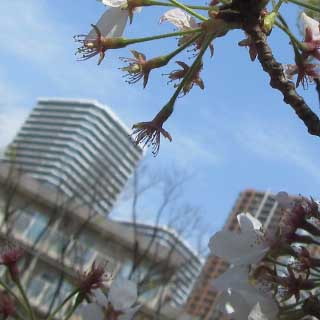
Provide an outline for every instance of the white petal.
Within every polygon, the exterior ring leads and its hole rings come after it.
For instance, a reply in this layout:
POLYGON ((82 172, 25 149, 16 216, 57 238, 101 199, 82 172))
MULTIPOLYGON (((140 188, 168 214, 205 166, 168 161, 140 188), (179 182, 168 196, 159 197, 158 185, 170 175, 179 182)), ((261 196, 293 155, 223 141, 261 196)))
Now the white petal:
POLYGON ((270 320, 262 311, 260 305, 260 303, 257 303, 252 310, 249 315, 248 320, 270 320))
POLYGON ((98 304, 103 307, 106 307, 108 303, 108 300, 106 296, 101 289, 97 289, 93 291, 97 304, 98 304))
POLYGON ((230 292, 225 291, 217 298, 216 302, 219 309, 219 310, 225 314, 228 314, 232 319, 237 320, 248 320, 248 316, 252 308, 245 300, 241 294, 235 291, 228 291, 230 292))
POLYGON ((305 33, 307 27, 309 27, 312 31, 313 36, 317 39, 320 38, 320 32, 319 25, 319 21, 317 21, 313 19, 303 12, 302 13, 300 17, 300 22, 305 33))
POLYGON ((214 279, 212 283, 214 288, 218 290, 224 291, 230 289, 237 290, 241 290, 250 292, 252 288, 250 287, 252 287, 249 283, 248 277, 249 275, 249 268, 246 266, 237 266, 233 267, 230 267, 225 273, 221 274, 218 278, 214 279))
POLYGON ((136 283, 130 280, 122 278, 123 277, 117 277, 112 283, 110 287, 109 295, 108 295, 110 303, 111 303, 116 310, 124 310, 129 308, 136 302, 137 298, 137 287, 136 283))
MULTIPOLYGON (((243 295, 248 304, 254 305, 255 306, 252 311, 252 314, 256 316, 256 318, 251 318, 256 320, 260 320, 259 315, 259 310, 261 313, 261 317, 264 316, 269 320, 273 320, 277 319, 277 315, 279 310, 278 306, 275 300, 272 296, 268 294, 264 294, 260 293, 257 291, 258 292, 253 292, 247 293, 249 292, 243 292, 243 295), (256 305, 259 304, 259 306, 256 305)), ((261 320, 264 320, 264 318, 261 318, 261 320)))
POLYGON ((124 314, 121 315, 116 319, 121 320, 131 320, 135 314, 141 307, 141 305, 139 305, 137 306, 132 308, 128 308, 130 309, 124 311, 124 314))
POLYGON ((172 9, 168 11, 162 16, 161 17, 159 22, 162 23, 166 21, 170 22, 171 23, 175 26, 180 29, 190 29, 195 28, 197 27, 197 23, 195 19, 192 16, 181 9, 179 8, 175 8, 177 9, 172 9))
POLYGON ((142 11, 142 7, 135 7, 133 11, 135 13, 140 13, 142 11))
POLYGON ((96 304, 95 303, 91 303, 80 307, 79 310, 79 315, 84 319, 104 320, 104 313, 102 308, 96 304))
POLYGON ((127 4, 127 0, 101 0, 101 2, 105 5, 112 7, 119 7, 127 4))
POLYGON ((255 230, 260 230, 262 227, 262 225, 260 221, 252 216, 250 213, 241 213, 237 215, 238 222, 240 226, 242 232, 245 232, 255 230))
POLYGON ((263 239, 260 234, 255 231, 251 231, 246 233, 235 233, 227 230, 223 230, 218 232, 210 239, 209 246, 213 254, 227 260, 230 263, 234 265, 245 264, 251 264, 259 262, 266 254, 268 251, 268 245, 263 239))
MULTIPOLYGON (((122 37, 126 24, 128 20, 128 14, 127 10, 123 10, 119 8, 110 8, 104 13, 96 24, 98 28, 103 36, 114 37, 122 37)), ((96 33, 93 28, 87 35, 86 40, 92 39, 96 38, 96 33)))

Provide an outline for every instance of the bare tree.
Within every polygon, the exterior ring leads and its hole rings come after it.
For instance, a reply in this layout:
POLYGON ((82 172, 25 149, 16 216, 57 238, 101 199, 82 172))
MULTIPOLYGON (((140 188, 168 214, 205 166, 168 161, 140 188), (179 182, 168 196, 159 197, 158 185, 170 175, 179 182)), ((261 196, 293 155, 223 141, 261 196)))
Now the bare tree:
MULTIPOLYGON (((183 268, 192 262, 193 256, 185 257, 181 262, 179 266, 172 267, 172 262, 176 257, 175 253, 179 252, 181 244, 184 240, 188 240, 194 243, 196 254, 200 256, 206 251, 202 238, 206 237, 207 231, 203 225, 201 209, 191 204, 186 203, 183 199, 183 194, 184 188, 192 176, 191 174, 174 168, 164 172, 159 171, 156 173, 150 171, 145 163, 142 163, 140 167, 135 172, 123 196, 123 202, 119 202, 122 207, 125 201, 128 205, 129 209, 126 216, 131 223, 134 231, 135 245, 132 254, 132 265, 127 277, 137 280, 139 293, 143 294, 158 287, 158 303, 155 318, 159 317, 162 308, 172 301, 173 292, 166 289, 169 287, 174 288, 180 285, 177 275, 179 272, 183 272, 183 268), (150 228, 147 237, 148 244, 144 250, 138 247, 138 236, 145 232, 146 225, 140 222, 148 219, 150 228), (167 241, 166 245, 168 249, 165 257, 159 262, 159 258, 163 242, 163 233, 167 230, 167 235, 171 235, 173 241, 167 241), (146 202, 155 204, 147 209, 150 215, 146 216, 145 207, 146 202), (151 263, 145 265, 147 258, 152 253, 151 263)), ((114 212, 121 211, 120 207, 114 212)))

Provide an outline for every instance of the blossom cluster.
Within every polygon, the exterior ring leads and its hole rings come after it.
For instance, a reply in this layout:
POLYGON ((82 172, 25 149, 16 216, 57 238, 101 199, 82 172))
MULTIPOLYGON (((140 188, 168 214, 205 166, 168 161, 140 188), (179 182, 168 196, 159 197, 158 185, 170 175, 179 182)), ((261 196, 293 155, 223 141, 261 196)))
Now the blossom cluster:
MULTIPOLYGON (((74 290, 65 296, 65 292, 61 291, 58 293, 61 303, 45 316, 45 320, 63 319, 67 320, 71 319, 96 320, 129 320, 133 319, 142 307, 138 294, 138 286, 136 282, 130 279, 125 278, 119 274, 115 276, 107 272, 106 265, 94 262, 87 271, 80 271, 75 275, 74 282, 74 290)), ((41 306, 32 304, 33 298, 29 298, 28 293, 25 289, 21 280, 21 263, 27 254, 17 245, 9 245, 4 247, 0 255, 0 263, 8 272, 9 277, 5 276, 0 278, 0 319, 34 320, 38 319, 35 313, 41 311, 41 306)), ((176 308, 177 320, 192 320, 194 318, 182 309, 176 308)), ((155 313, 159 312, 160 303, 155 313)), ((150 302, 143 299, 143 302, 150 302)))
MULTIPOLYGON (((64 318, 69 319, 73 314, 77 314, 82 319, 86 319, 103 320, 107 319, 112 320, 131 320, 135 313, 140 309, 141 305, 137 303, 138 295, 137 285, 134 281, 117 276, 109 285, 108 296, 103 292, 112 278, 106 274, 105 266, 93 263, 90 269, 84 272, 79 272, 75 290, 66 297, 61 297, 64 299, 62 304, 58 305, 46 319, 50 320, 54 319, 56 315, 64 310, 65 306, 69 303, 71 308, 66 313, 64 318)), ((36 320, 35 313, 20 279, 21 278, 19 264, 24 257, 24 252, 19 246, 11 245, 4 248, 0 256, 0 264, 6 267, 11 279, 0 279, 0 285, 4 291, 0 291, 0 315, 2 319, 23 319, 36 320), (17 288, 18 294, 13 291, 14 284, 17 288)))
POLYGON ((213 43, 217 38, 226 36, 229 31, 236 29, 243 30, 246 38, 237 43, 241 46, 248 47, 250 59, 254 62, 257 57, 263 68, 270 75, 272 87, 280 90, 284 97, 284 101, 290 105, 307 127, 309 133, 320 136, 320 119, 308 106, 295 90, 302 82, 304 88, 311 82, 320 78, 319 63, 314 62, 320 60, 320 35, 319 22, 302 11, 300 19, 304 39, 300 41, 293 33, 280 10, 290 3, 301 6, 310 12, 320 12, 320 8, 299 0, 280 0, 276 1, 262 0, 243 1, 239 0, 213 0, 206 6, 186 4, 176 0, 159 1, 151 0, 99 0, 102 4, 108 7, 96 24, 92 24, 92 29, 87 34, 75 36, 75 40, 81 43, 81 47, 76 52, 79 56, 79 60, 86 60, 98 55, 98 65, 102 62, 108 50, 123 48, 143 42, 154 41, 171 37, 177 37, 176 47, 170 52, 164 55, 148 58, 146 54, 131 49, 132 57, 119 57, 125 65, 119 68, 124 74, 127 83, 134 84, 142 80, 144 89, 150 80, 150 75, 154 70, 165 67, 184 50, 194 60, 191 64, 180 59, 175 61, 182 69, 175 69, 165 74, 169 78, 167 83, 174 82, 174 92, 169 100, 155 117, 150 121, 139 122, 133 126, 133 135, 136 144, 152 146, 154 156, 159 152, 161 136, 172 142, 172 136, 163 127, 164 123, 170 118, 178 97, 186 96, 193 88, 197 87, 203 90, 205 86, 201 76, 204 66, 204 60, 205 52, 209 51, 212 58, 214 51, 213 43), (130 39, 123 37, 128 22, 132 23, 142 8, 151 6, 170 7, 159 19, 159 23, 169 22, 175 27, 175 32, 130 39), (267 40, 274 28, 278 28, 288 36, 294 53, 295 64, 281 64, 276 61, 268 44, 267 40), (297 75, 296 86, 290 81, 297 75))
POLYGON ((304 35, 304 40, 300 43, 295 40, 301 48, 302 52, 300 55, 297 51, 296 54, 296 64, 292 65, 286 65, 286 73, 289 78, 292 79, 293 75, 297 74, 296 86, 298 87, 301 82, 304 88, 307 86, 309 82, 312 82, 314 78, 319 78, 320 67, 319 63, 312 63, 312 59, 320 61, 320 26, 319 22, 313 19, 303 12, 300 18, 300 22, 304 35))
POLYGON ((279 227, 275 230, 264 231, 261 223, 249 213, 241 213, 237 216, 239 227, 238 232, 223 230, 216 233, 211 239, 209 245, 212 253, 230 263, 228 270, 213 281, 213 287, 220 292, 216 304, 217 308, 231 319, 238 320, 266 320, 287 319, 291 320, 313 318, 320 319, 320 303, 319 299, 320 277, 320 243, 318 239, 320 235, 320 206, 315 200, 302 197, 294 198, 290 197, 282 191, 276 197, 282 212, 279 227))

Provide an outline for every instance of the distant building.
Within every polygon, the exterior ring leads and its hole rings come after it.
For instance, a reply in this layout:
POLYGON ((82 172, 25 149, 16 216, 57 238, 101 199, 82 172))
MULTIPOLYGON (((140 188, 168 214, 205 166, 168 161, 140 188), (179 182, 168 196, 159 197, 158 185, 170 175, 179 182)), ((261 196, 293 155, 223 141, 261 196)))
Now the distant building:
MULTIPOLYGON (((201 269, 202 261, 189 247, 189 246, 170 229, 126 222, 112 221, 86 207, 82 207, 77 199, 70 199, 64 194, 53 190, 27 174, 13 171, 10 165, 1 164, 0 172, 0 242, 13 241, 25 249, 27 261, 30 257, 30 263, 22 274, 22 282, 27 288, 28 295, 33 306, 37 308, 40 318, 45 315, 50 305, 57 306, 75 287, 79 270, 87 270, 93 262, 104 263, 113 276, 130 277, 139 283, 139 302, 143 304, 136 318, 142 320, 151 320, 156 318, 160 320, 176 320, 182 311, 181 305, 185 302, 192 285, 201 269), (61 288, 56 300, 54 300, 56 289, 61 288), (133 272, 132 267, 135 262, 136 267, 133 272)), ((6 269, 1 268, 0 273, 6 269)))
POLYGON ((203 262, 201 257, 189 246, 187 242, 180 237, 174 230, 160 226, 155 226, 139 223, 134 224, 131 222, 121 222, 121 224, 131 229, 136 228, 138 233, 150 241, 154 238, 156 243, 160 244, 169 250, 167 259, 171 260, 173 255, 179 254, 186 261, 177 271, 172 279, 168 293, 171 297, 172 303, 177 308, 181 307, 185 304, 195 282, 201 271, 203 262))
POLYGON ((13 154, 9 157, 7 152, 6 162, 12 162, 41 182, 63 191, 69 198, 76 197, 85 205, 90 205, 94 202, 94 210, 103 215, 108 215, 129 177, 136 167, 143 154, 142 149, 133 143, 130 137, 130 131, 114 113, 106 106, 101 104, 94 100, 50 99, 39 99, 37 104, 17 134, 10 146, 13 154))
MULTIPOLYGON (((225 319, 215 308, 215 300, 217 296, 217 292, 213 290, 212 284, 212 280, 216 278, 228 269, 228 263, 217 257, 210 255, 205 263, 202 271, 191 294, 186 307, 186 311, 192 315, 197 316, 204 320, 212 320, 225 319)), ((223 228, 231 230, 238 230, 239 227, 236 216, 241 212, 249 212, 257 218, 263 225, 265 230, 275 230, 278 226, 281 215, 281 210, 272 193, 268 192, 263 192, 249 189, 240 193, 236 202, 223 228)))

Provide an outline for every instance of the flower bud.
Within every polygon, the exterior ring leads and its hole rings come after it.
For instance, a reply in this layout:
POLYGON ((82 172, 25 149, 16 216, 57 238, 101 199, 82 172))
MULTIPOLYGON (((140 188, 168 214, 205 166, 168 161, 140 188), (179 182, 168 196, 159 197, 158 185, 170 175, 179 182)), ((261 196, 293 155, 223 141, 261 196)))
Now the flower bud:
POLYGON ((22 258, 24 252, 21 248, 12 246, 9 246, 3 250, 0 256, 0 264, 5 265, 8 269, 10 274, 13 281, 18 281, 19 279, 19 274, 18 263, 21 258, 22 258))
POLYGON ((266 33, 270 33, 272 29, 275 22, 275 21, 277 14, 276 12, 271 12, 270 14, 266 15, 263 19, 263 28, 266 33))
POLYGON ((0 295, 0 313, 3 317, 3 319, 7 319, 9 317, 14 317, 14 316, 16 312, 16 307, 14 302, 10 296, 3 292, 1 292, 0 295))

